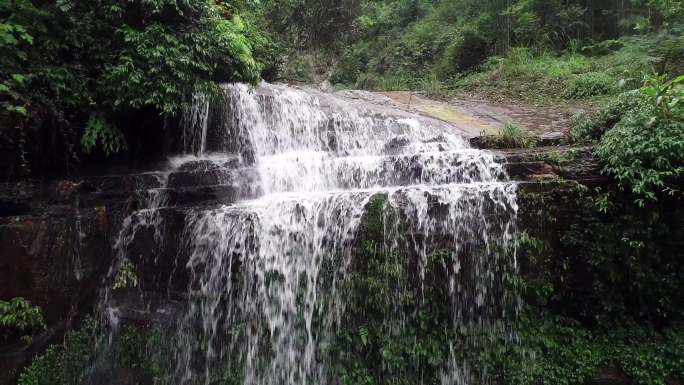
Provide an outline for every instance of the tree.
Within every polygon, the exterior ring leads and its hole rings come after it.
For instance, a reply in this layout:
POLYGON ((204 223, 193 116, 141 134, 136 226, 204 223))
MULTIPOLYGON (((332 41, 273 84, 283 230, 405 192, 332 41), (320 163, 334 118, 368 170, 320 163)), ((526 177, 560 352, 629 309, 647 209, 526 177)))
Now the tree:
POLYGON ((13 154, 13 172, 27 171, 39 158, 49 154, 56 155, 50 161, 68 162, 77 159, 81 152, 79 141, 86 153, 100 148, 109 153, 126 148, 126 136, 116 122, 118 115, 151 109, 160 115, 171 116, 182 110, 190 95, 196 92, 217 93, 221 81, 239 81, 256 82, 264 65, 253 53, 268 44, 268 38, 254 30, 238 13, 239 9, 216 1, 149 0, 145 1, 111 0, 0 0, 0 107, 0 135, 3 147, 13 154))

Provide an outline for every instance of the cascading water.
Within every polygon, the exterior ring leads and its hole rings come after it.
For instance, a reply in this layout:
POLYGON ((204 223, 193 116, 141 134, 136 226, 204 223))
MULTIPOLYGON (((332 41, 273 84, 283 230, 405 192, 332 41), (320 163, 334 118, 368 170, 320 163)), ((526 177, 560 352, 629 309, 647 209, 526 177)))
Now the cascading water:
MULTIPOLYGON (((331 95, 266 84, 256 88, 238 84, 224 86, 225 100, 219 104, 198 96, 185 118, 184 142, 189 155, 172 160, 174 171, 192 170, 213 175, 213 183, 231 186, 237 202, 208 206, 192 206, 185 210, 184 229, 178 240, 178 251, 190 271, 187 308, 178 324, 174 379, 178 383, 210 383, 217 369, 229 365, 242 366, 244 385, 317 384, 336 383, 334 372, 325 355, 324 343, 339 325, 346 304, 339 290, 347 276, 366 205, 376 194, 387 195, 385 211, 398 213, 407 231, 396 225, 386 231, 385 248, 405 248, 417 261, 418 276, 423 277, 426 262, 437 244, 448 245, 451 264, 448 279, 452 326, 493 327, 511 309, 516 312, 515 298, 501 286, 502 275, 516 271, 512 241, 516 213, 515 184, 508 181, 502 166, 487 152, 471 149, 450 125, 400 112, 386 113, 331 95)), ((160 197, 127 219, 118 244, 121 259, 142 223, 155 229, 155 242, 162 242, 163 220, 151 214, 170 203, 160 197)), ((442 375, 442 384, 470 383, 470 367, 452 356, 442 375)), ((156 190, 160 195, 173 180, 165 179, 156 190)))

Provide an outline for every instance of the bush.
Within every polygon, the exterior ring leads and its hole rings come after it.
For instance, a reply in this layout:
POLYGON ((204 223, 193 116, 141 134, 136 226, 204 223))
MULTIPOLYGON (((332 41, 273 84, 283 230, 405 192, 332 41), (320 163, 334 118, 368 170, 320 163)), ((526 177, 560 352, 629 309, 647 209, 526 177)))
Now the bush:
POLYGON ((570 135, 572 140, 577 143, 583 142, 587 142, 599 139, 603 134, 621 120, 624 114, 630 110, 647 103, 646 98, 638 92, 634 91, 624 93, 596 112, 584 112, 573 115, 571 119, 570 135))
POLYGON ((684 167, 684 122, 679 120, 656 117, 656 108, 653 104, 642 103, 636 108, 628 111, 616 125, 603 136, 596 150, 597 154, 605 165, 604 171, 616 179, 621 187, 629 190, 638 197, 637 201, 642 204, 646 200, 656 200, 656 194, 668 189, 675 178, 681 177, 684 167))
POLYGON ((352 47, 346 51, 337 64, 332 75, 331 80, 334 84, 354 85, 361 73, 365 72, 365 68, 368 61, 367 52, 363 47, 352 47))
POLYGON ((68 333, 63 345, 52 345, 43 354, 39 356, 21 373, 18 383, 20 385, 52 385, 57 384, 66 385, 83 383, 85 371, 93 355, 94 348, 102 333, 99 325, 94 319, 88 318, 83 322, 78 330, 68 333))
POLYGON ((636 197, 636 202, 642 206, 645 200, 657 201, 657 194, 668 191, 674 192, 684 170, 684 109, 679 102, 684 95, 684 74, 670 80, 667 75, 647 76, 641 89, 639 102, 626 112, 615 126, 603 136, 597 148, 596 152, 604 163, 604 171, 616 179, 621 188, 630 190, 636 197))
POLYGON ((244 81, 256 83, 265 64, 254 52, 274 58, 271 40, 240 17, 238 8, 217 2, 152 0, 139 2, 66 0, 45 2, 23 1, 0 1, 0 112, 3 150, 13 152, 11 158, 12 176, 27 175, 36 166, 64 161, 66 165, 80 158, 79 141, 85 154, 100 148, 106 154, 125 149, 126 139, 140 137, 131 124, 117 124, 122 118, 139 111, 153 111, 159 118, 179 113, 186 107, 190 95, 196 92, 220 93, 219 83, 225 81, 244 81))
POLYGON ((19 297, 8 301, 0 301, 0 341, 10 341, 19 336, 24 336, 45 328, 45 323, 41 309, 38 307, 31 305, 31 303, 23 298, 19 297))
POLYGON ((441 65, 441 72, 443 77, 450 77, 460 73, 472 70, 483 63, 489 55, 490 45, 486 38, 477 30, 470 28, 466 28, 461 30, 447 47, 441 65))
POLYGON ((508 122, 500 130, 498 134, 494 135, 487 135, 480 137, 480 146, 484 148, 527 148, 536 147, 539 138, 530 135, 518 126, 512 123, 508 122))
POLYGON ((565 97, 572 99, 585 99, 597 96, 614 94, 617 90, 617 81, 607 74, 600 72, 589 72, 575 77, 568 86, 565 92, 565 97))
POLYGON ((504 355, 492 357, 491 361, 500 363, 505 383, 524 385, 540 384, 557 385, 592 383, 599 370, 615 365, 627 375, 631 383, 642 385, 664 385, 668 376, 681 376, 682 372, 684 333, 677 327, 660 332, 656 332, 636 325, 631 325, 607 331, 589 329, 581 326, 571 320, 560 317, 549 320, 530 308, 521 323, 520 348, 527 353, 523 359, 511 359, 504 355), (530 359, 529 355, 535 355, 536 359, 530 359))

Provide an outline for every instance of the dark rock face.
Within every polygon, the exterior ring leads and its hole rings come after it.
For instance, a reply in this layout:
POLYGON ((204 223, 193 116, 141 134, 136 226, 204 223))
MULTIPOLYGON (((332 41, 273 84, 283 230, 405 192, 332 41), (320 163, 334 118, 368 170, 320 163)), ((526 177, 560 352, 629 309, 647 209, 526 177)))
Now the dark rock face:
POLYGON ((146 175, 133 175, 91 178, 79 181, 65 180, 48 183, 19 182, 0 185, 0 286, 0 299, 7 300, 20 296, 41 308, 47 324, 46 330, 27 345, 19 341, 10 341, 10 346, 0 346, 0 384, 14 383, 18 374, 16 369, 28 363, 32 357, 51 343, 60 342, 64 331, 82 316, 90 312, 99 295, 99 291, 113 258, 113 245, 123 219, 136 205, 138 189, 155 185, 155 179, 146 175))
MULTIPOLYGON (((13 212, 4 211, 0 226, 0 298, 6 300, 16 297, 22 297, 42 308, 47 324, 47 330, 28 347, 21 344, 0 348, 0 373, 0 383, 12 382, 12 368, 24 365, 36 351, 42 350, 48 343, 58 341, 59 335, 95 301, 101 281, 111 262, 111 239, 126 201, 112 201, 110 205, 94 206, 79 208, 77 204, 79 193, 73 190, 74 185, 65 182, 48 188, 52 191, 45 202, 41 196, 31 196, 21 216, 5 216, 13 212)), ((100 199, 91 197, 94 201, 100 199)))
MULTIPOLYGON (((159 175, 151 174, 93 177, 78 181, 66 180, 43 184, 27 182, 0 185, 0 300, 23 297, 43 309, 48 328, 28 346, 18 342, 10 346, 0 347, 0 384, 15 384, 19 369, 51 343, 60 342, 61 336, 77 319, 93 310, 102 286, 106 284, 107 274, 115 256, 114 246, 125 218, 142 206, 151 188, 166 195, 168 207, 159 210, 158 215, 166 230, 158 248, 153 228, 140 228, 129 248, 129 259, 135 264, 140 281, 137 289, 116 291, 113 301, 122 311, 120 318, 128 322, 172 324, 177 316, 183 313, 187 302, 185 296, 192 279, 178 238, 184 229, 188 210, 198 205, 204 207, 232 201, 245 193, 238 190, 253 182, 245 179, 254 172, 241 172, 237 165, 226 164, 225 169, 198 164, 175 170, 164 185, 159 175)), ((504 158, 507 171, 511 179, 520 181, 520 192, 533 194, 559 190, 563 180, 579 181, 589 186, 600 186, 608 183, 588 148, 573 148, 554 147, 528 150, 509 150, 498 152, 497 156, 504 158)), ((521 198, 522 226, 535 226, 537 218, 526 214, 538 208, 521 198)), ((623 377, 605 374, 597 377, 597 383, 626 384, 623 377)), ((556 233, 564 224, 556 222, 546 230, 556 233)), ((119 372, 115 377, 126 378, 128 374, 119 372)), ((527 273, 533 275, 537 273, 531 268, 527 273)), ((569 213, 561 218, 572 218, 569 213)), ((576 210, 568 205, 567 211, 576 210)))
MULTIPOLYGON (((48 183, 22 182, 0 184, 0 297, 2 301, 21 296, 42 309, 48 327, 29 344, 18 341, 9 341, 8 346, 0 346, 0 384, 16 383, 19 369, 50 344, 60 342, 64 332, 83 316, 92 313, 104 286, 111 285, 108 273, 116 256, 115 245, 126 218, 136 210, 146 206, 156 193, 164 196, 164 206, 156 214, 166 229, 161 247, 157 247, 153 228, 143 226, 136 232, 128 256, 140 271, 139 289, 149 293, 147 303, 139 303, 138 297, 126 289, 116 294, 115 302, 124 304, 122 318, 135 322, 163 322, 183 307, 184 294, 190 279, 179 249, 178 237, 184 230, 187 207, 203 207, 235 201, 240 188, 251 188, 249 181, 250 170, 241 170, 230 160, 223 167, 217 168, 202 164, 189 164, 169 175, 152 173, 112 176, 87 177, 80 180, 60 180, 48 183), (232 184, 236 177, 244 182, 240 187, 232 184), (163 315, 155 313, 154 309, 164 309, 163 315)), ((128 221, 137 220, 135 214, 128 221)))

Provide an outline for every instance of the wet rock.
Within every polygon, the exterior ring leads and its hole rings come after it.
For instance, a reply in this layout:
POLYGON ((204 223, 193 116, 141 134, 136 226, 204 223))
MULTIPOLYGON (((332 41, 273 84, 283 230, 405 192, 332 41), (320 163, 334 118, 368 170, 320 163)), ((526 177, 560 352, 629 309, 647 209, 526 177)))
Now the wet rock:
POLYGON ((560 145, 566 143, 567 139, 566 135, 562 132, 547 132, 539 136, 539 145, 544 146, 560 145))
MULTIPOLYGON (((97 297, 101 280, 112 260, 110 237, 112 229, 107 211, 103 208, 77 211, 64 211, 59 215, 36 215, 6 218, 0 224, 0 299, 6 300, 17 297, 23 297, 42 309, 47 325, 47 332, 33 339, 33 343, 0 359, 0 373, 12 373, 11 369, 23 366, 38 352, 45 348, 49 343, 56 342, 72 320, 78 318, 91 307, 97 297)), ((13 383, 13 378, 0 378, 0 383, 13 383)))
POLYGON ((389 140, 385 145, 385 153, 390 154, 400 154, 402 149, 411 143, 410 138, 403 136, 396 136, 389 140))
POLYGON ((616 367, 607 367, 599 370, 593 378, 588 381, 588 385, 630 385, 633 383, 629 378, 620 368, 616 367))

